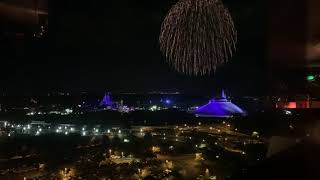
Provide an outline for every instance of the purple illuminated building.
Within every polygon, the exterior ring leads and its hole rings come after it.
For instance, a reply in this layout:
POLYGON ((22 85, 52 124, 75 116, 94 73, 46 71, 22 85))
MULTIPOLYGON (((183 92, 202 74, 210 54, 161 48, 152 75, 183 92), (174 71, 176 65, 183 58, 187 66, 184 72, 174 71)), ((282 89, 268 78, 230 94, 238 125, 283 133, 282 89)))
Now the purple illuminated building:
POLYGON ((99 106, 102 107, 112 107, 113 104, 110 97, 110 93, 106 93, 102 100, 100 102, 99 106))
POLYGON ((235 115, 239 115, 243 116, 247 114, 240 108, 227 99, 225 94, 223 90, 222 93, 221 98, 215 99, 210 100, 208 104, 205 105, 200 107, 196 110, 194 112, 195 116, 198 117, 221 117, 225 118, 232 117, 235 115))

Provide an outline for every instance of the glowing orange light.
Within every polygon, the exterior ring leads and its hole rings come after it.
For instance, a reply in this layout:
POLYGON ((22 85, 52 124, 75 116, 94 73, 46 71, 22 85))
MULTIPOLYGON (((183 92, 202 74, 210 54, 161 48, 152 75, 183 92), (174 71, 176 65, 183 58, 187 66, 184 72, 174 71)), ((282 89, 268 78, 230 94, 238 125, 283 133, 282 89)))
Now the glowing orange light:
POLYGON ((288 101, 287 108, 291 109, 295 109, 297 107, 296 102, 289 102, 288 101))

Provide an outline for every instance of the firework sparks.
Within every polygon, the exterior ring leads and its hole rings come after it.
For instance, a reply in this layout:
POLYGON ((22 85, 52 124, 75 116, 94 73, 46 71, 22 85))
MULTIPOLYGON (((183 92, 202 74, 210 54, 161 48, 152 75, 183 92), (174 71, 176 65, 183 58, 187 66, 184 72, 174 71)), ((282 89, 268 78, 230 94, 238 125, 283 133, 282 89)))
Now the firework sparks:
POLYGON ((162 25, 159 39, 160 43, 160 49, 166 57, 167 62, 171 65, 179 72, 190 75, 201 75, 210 74, 215 71, 217 67, 228 61, 235 49, 237 35, 234 26, 232 18, 228 10, 225 8, 220 0, 181 0, 171 8, 162 25))

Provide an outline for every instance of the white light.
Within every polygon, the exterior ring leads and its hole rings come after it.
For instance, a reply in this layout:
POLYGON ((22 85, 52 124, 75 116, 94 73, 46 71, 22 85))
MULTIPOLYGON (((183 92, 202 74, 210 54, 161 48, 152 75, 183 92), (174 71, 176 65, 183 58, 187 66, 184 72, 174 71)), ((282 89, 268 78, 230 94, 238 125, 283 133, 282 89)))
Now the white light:
POLYGON ((290 124, 289 127, 292 131, 294 129, 293 125, 290 124))
POLYGON ((109 130, 108 128, 107 133, 110 133, 110 129, 109 130))
POLYGON ((126 143, 130 142, 130 140, 128 139, 124 139, 125 144, 126 143))
POLYGON ((292 113, 292 112, 288 110, 284 110, 285 114, 287 115, 291 115, 292 113))
POLYGON ((86 132, 82 132, 82 136, 86 136, 86 132))
POLYGON ((31 129, 31 127, 28 123, 27 128, 27 129, 31 129))
POLYGON ((40 132, 43 130, 40 128, 39 131, 40 132))
POLYGON ((62 128, 63 127, 59 126, 58 129, 61 130, 62 128))
POLYGON ((66 129, 67 129, 67 126, 63 127, 66 129))
POLYGON ((70 130, 71 131, 73 131, 71 132, 75 131, 75 128, 71 127, 70 130))
POLYGON ((8 136, 10 137, 11 135, 9 132, 8 136))
POLYGON ((156 109, 159 108, 155 105, 152 106, 148 109, 152 111, 158 110, 156 109))
POLYGON ((65 112, 68 113, 68 114, 73 112, 73 110, 71 109, 65 109, 65 112))
POLYGON ((121 130, 118 130, 118 133, 121 134, 121 130))
POLYGON ((86 130, 84 129, 86 128, 82 128, 82 131, 86 130))
POLYGON ((36 135, 39 135, 41 133, 38 131, 37 130, 36 135))
POLYGON ((141 127, 140 132, 143 132, 143 129, 141 127))
POLYGON ((26 130, 26 127, 23 127, 23 130, 26 130))
POLYGON ((99 129, 95 129, 95 132, 98 133, 99 131, 99 129))
POLYGON ((65 135, 68 135, 68 132, 66 130, 65 135))

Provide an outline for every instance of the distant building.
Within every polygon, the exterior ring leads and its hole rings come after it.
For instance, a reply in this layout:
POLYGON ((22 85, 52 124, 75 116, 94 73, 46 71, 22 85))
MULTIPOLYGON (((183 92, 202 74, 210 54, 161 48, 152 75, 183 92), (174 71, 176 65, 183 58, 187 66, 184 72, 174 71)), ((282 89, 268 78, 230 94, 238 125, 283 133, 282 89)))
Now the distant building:
POLYGON ((101 101, 100 100, 99 106, 102 107, 107 107, 111 108, 113 104, 113 102, 112 102, 110 97, 110 93, 106 93, 101 101))
POLYGON ((227 99, 225 94, 223 90, 222 93, 221 98, 215 99, 210 100, 209 103, 201 107, 194 111, 195 116, 200 117, 224 117, 222 118, 232 117, 235 115, 239 115, 243 116, 247 114, 241 109, 241 108, 234 104, 229 100, 227 99))
POLYGON ((287 99, 283 99, 279 98, 275 105, 276 105, 276 108, 281 109, 301 109, 316 108, 320 108, 320 103, 319 99, 313 99, 308 96, 304 98, 301 98, 297 97, 292 100, 288 101, 287 99))

